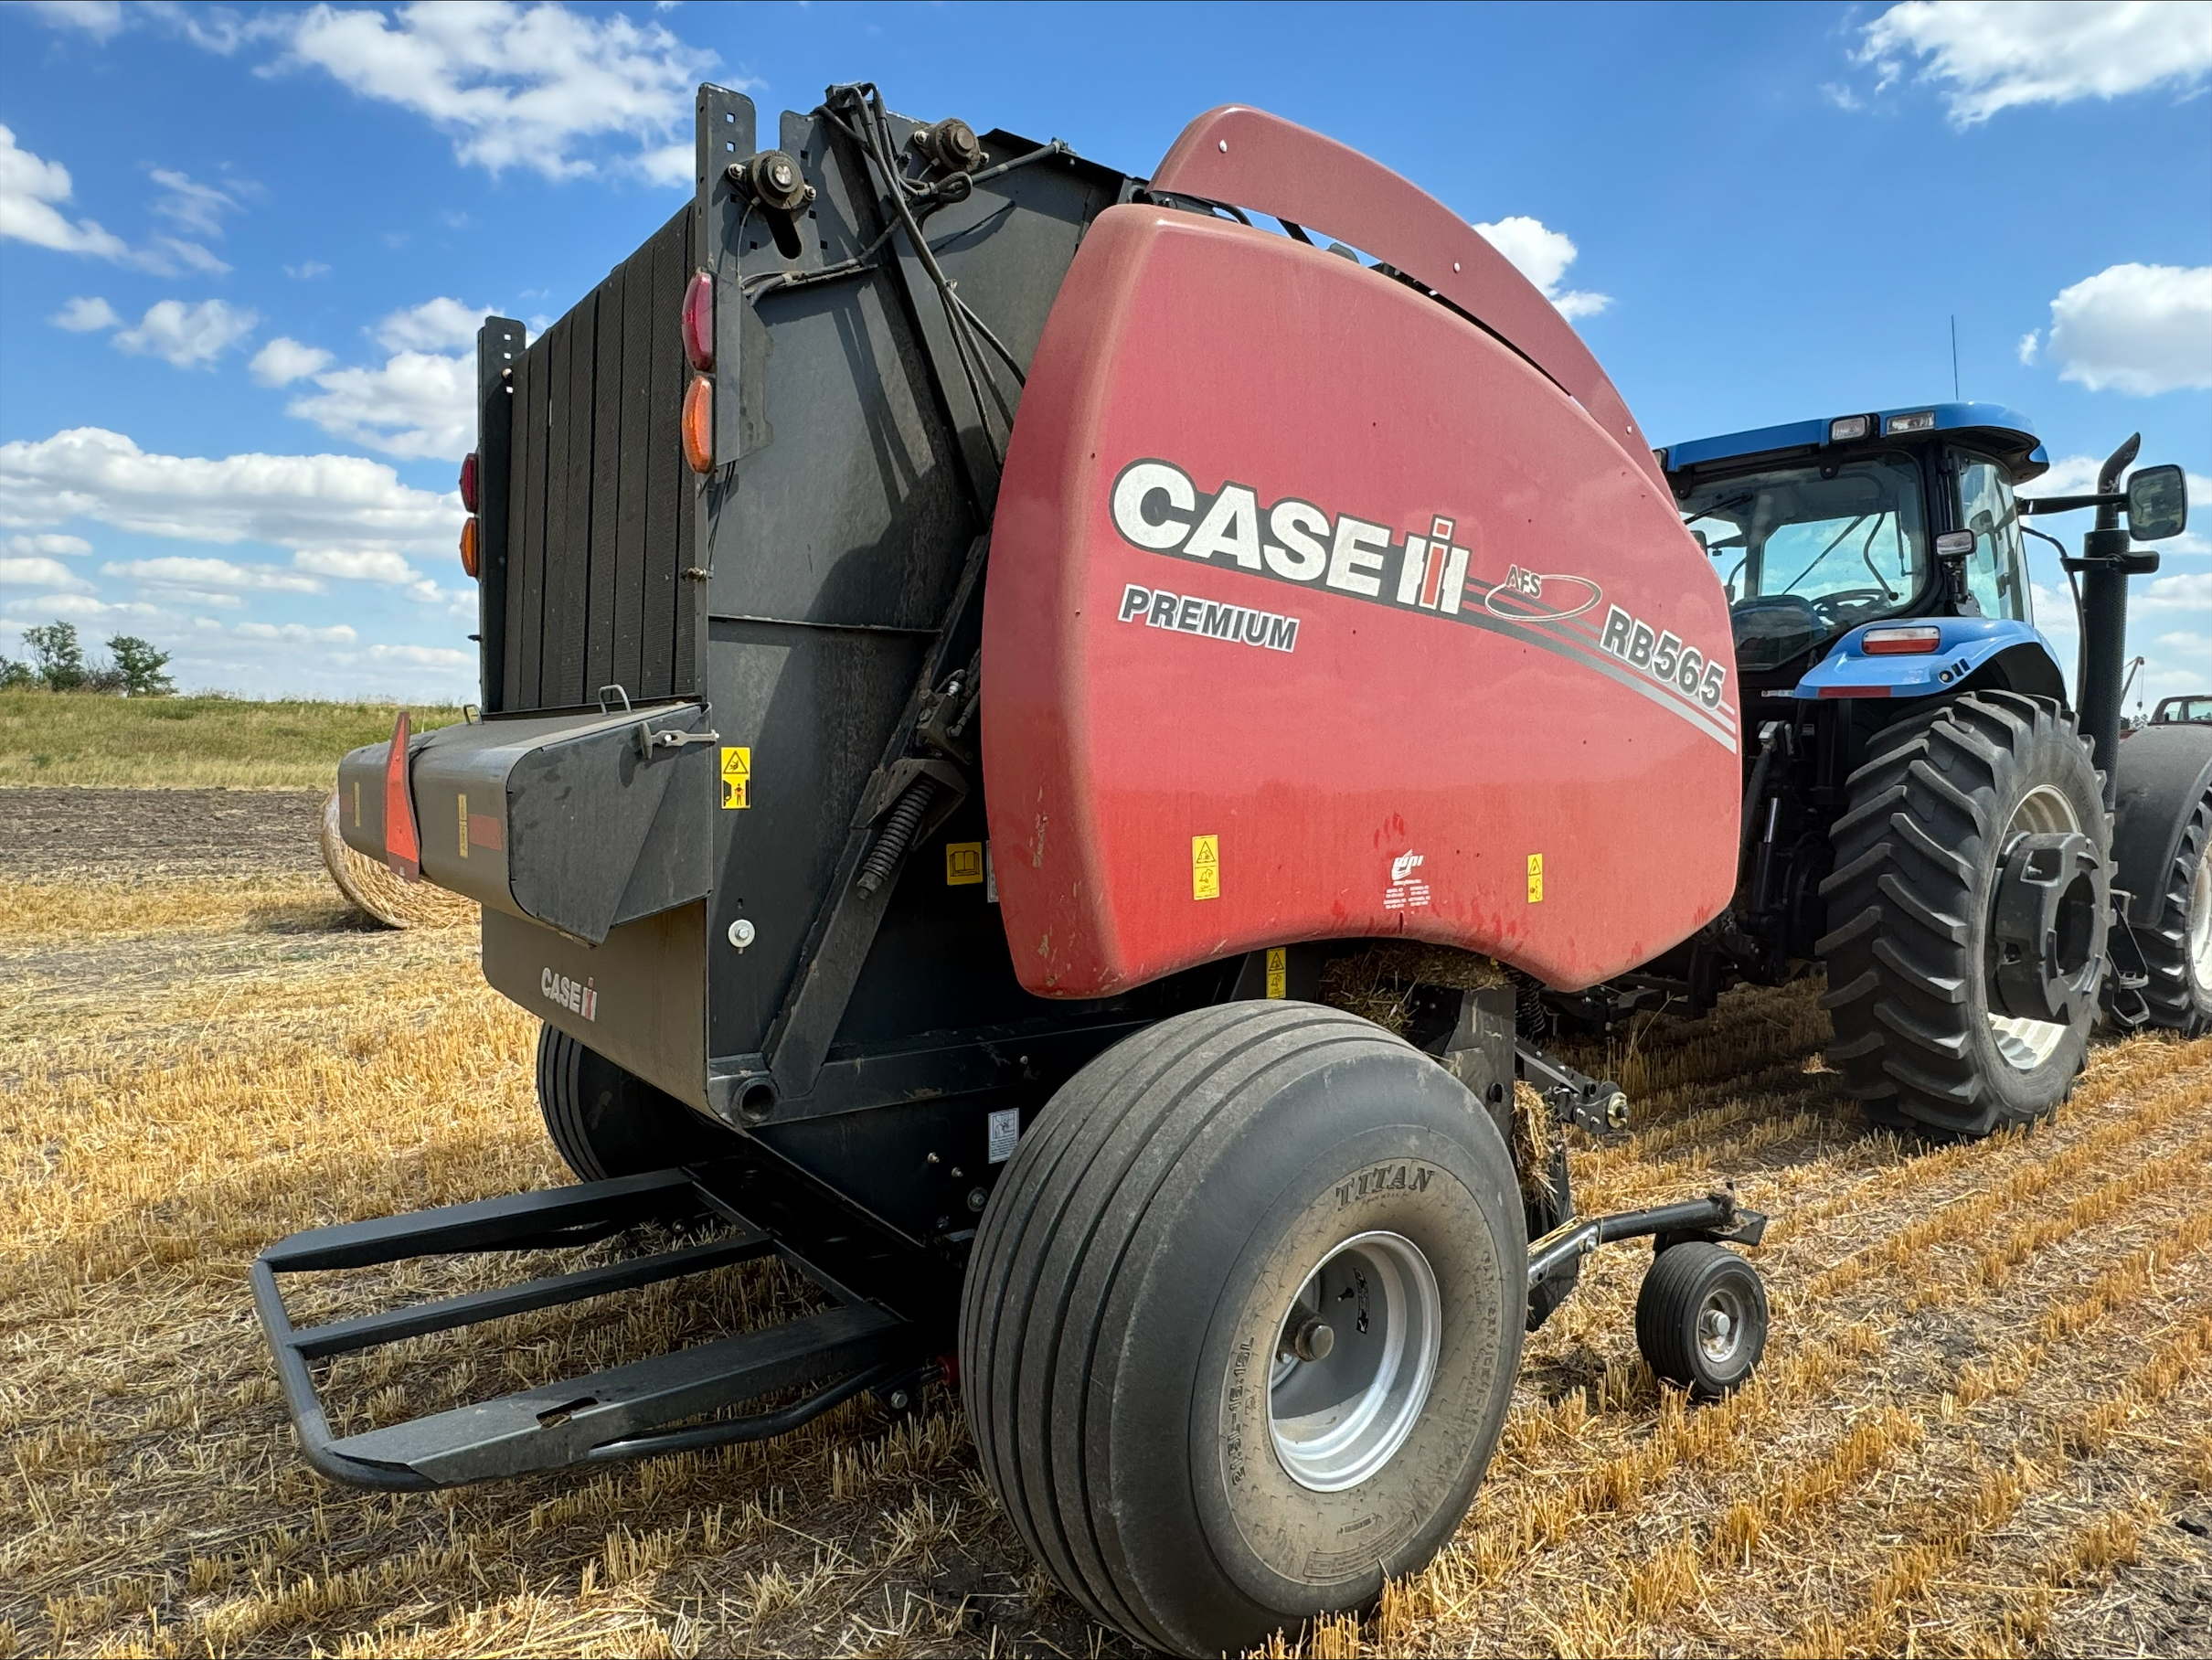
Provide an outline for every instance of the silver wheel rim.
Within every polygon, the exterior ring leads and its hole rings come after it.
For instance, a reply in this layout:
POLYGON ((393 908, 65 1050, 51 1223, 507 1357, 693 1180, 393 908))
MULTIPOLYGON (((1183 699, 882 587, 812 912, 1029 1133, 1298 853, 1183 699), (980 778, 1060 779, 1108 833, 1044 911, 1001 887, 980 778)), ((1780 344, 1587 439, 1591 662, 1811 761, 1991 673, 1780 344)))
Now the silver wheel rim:
POLYGON ((1357 1485, 1383 1468, 1403 1445, 1420 1417, 1433 1385, 1441 1337, 1441 1304, 1434 1273, 1420 1248, 1398 1233, 1378 1229, 1354 1236, 1333 1248, 1305 1282, 1278 1324, 1275 1357, 1270 1378, 1269 1429, 1278 1458, 1290 1478, 1311 1491, 1336 1493, 1357 1485))
POLYGON ((1716 1373, 1726 1377, 1744 1346, 1749 1327, 1749 1312, 1739 1287, 1724 1283, 1710 1290, 1699 1308, 1695 1336, 1703 1360, 1716 1373))
POLYGON ((2189 890, 2185 925, 2189 973, 2198 1002, 2212 1001, 2212 846, 2201 850, 2189 890))
MULTIPOLYGON (((2049 1059, 2070 1031, 2068 1025, 1989 1013, 1986 1017, 2000 1057, 2016 1070, 2031 1071, 2049 1059)), ((1998 844, 2002 859, 2018 839, 2028 835, 2078 833, 2081 827, 2071 803, 2061 791, 2042 785, 2029 793, 2016 807, 1998 844)))

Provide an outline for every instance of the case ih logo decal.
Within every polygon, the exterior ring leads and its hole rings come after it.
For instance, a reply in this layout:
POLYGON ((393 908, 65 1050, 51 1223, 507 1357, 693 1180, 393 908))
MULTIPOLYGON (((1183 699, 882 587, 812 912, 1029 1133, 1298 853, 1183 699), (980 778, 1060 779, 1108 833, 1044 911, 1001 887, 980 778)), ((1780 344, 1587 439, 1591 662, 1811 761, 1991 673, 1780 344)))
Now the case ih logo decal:
POLYGON ((592 977, 580 984, 547 967, 541 972, 541 994, 549 1000, 582 1016, 585 1020, 595 1022, 598 996, 592 977))
MULTIPOLYGON (((1116 530, 1131 545, 1161 555, 1237 568, 1252 575, 1407 611, 1427 612, 1505 635, 1569 658, 1658 703, 1736 752, 1735 712, 1723 703, 1728 670, 1707 654, 1611 605, 1601 632, 1593 613, 1604 600, 1600 584, 1585 576, 1533 572, 1515 564, 1494 584, 1468 575, 1469 549, 1453 543, 1454 519, 1434 515, 1424 531, 1397 535, 1388 527, 1286 496, 1263 509, 1254 488, 1229 480, 1207 495, 1181 466, 1148 457, 1126 464, 1111 485, 1110 510, 1116 530)), ((1299 620, 1128 583, 1122 597, 1119 620, 1290 650, 1293 648, 1299 620)))

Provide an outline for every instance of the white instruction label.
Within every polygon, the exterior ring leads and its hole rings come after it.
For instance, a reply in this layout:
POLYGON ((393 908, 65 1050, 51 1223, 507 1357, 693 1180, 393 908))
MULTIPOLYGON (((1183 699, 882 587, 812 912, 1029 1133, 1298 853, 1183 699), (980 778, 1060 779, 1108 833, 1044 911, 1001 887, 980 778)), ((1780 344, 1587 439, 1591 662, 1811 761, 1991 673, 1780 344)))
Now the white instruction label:
POLYGON ((994 1165, 1005 1162, 1010 1158, 1016 1150, 1020 1132, 1018 1109, 1010 1109, 989 1112, 987 1121, 988 1163, 994 1165))

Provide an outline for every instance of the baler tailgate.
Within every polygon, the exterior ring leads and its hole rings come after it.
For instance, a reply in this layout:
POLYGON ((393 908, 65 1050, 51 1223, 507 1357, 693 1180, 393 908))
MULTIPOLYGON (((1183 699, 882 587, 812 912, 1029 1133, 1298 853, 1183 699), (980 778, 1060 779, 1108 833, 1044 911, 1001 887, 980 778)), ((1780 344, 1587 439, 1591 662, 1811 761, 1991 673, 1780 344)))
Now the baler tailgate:
MULTIPOLYGON (((252 1268, 257 1310, 276 1357, 292 1418, 310 1462, 325 1475, 360 1486, 420 1489, 774 1436, 796 1428, 852 1395, 915 1372, 933 1349, 924 1325, 853 1291, 843 1274, 815 1266, 802 1244, 745 1219, 728 1201, 760 1172, 712 1167, 671 1170, 305 1231, 269 1248, 252 1268), (814 1314, 340 1438, 332 1436, 309 1366, 318 1360, 654 1284, 778 1254, 835 1298, 836 1305, 814 1314), (723 1237, 497 1288, 303 1328, 292 1325, 276 1275, 396 1263, 441 1255, 570 1247, 596 1242, 643 1223, 678 1225, 733 1223, 723 1237), (820 1385, 797 1402, 731 1417, 708 1416, 762 1395, 820 1385)), ((837 1207, 825 1240, 834 1256, 880 1269, 914 1249, 877 1222, 837 1207)))

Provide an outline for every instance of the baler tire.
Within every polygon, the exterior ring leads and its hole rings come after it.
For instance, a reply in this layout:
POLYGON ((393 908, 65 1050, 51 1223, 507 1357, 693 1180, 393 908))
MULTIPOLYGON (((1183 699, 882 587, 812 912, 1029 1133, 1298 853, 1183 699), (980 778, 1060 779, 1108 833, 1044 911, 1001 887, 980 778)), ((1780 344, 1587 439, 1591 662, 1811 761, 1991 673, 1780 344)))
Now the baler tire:
POLYGON ((1985 964, 1993 898, 2004 840, 2030 811, 2068 816, 2110 870, 2110 828, 2098 776, 2070 718, 2049 699, 1987 690, 1959 695, 1910 715, 1873 737, 1866 761, 1848 778, 1849 804, 1831 830, 1834 872, 1822 882, 1830 930, 1815 945, 1825 963, 1835 1039, 1824 1056, 1871 1122, 1941 1140, 1973 1139, 2036 1123, 2065 1101, 2083 1066, 2096 1011, 2093 1000, 2072 1023, 2039 1022, 2029 1040, 2017 1022, 1999 1028, 1985 964))
POLYGON ((2181 830, 2177 846, 2164 876, 2157 914, 2151 923, 2130 930, 2149 980, 2140 993, 2148 1012, 2148 1024, 2195 1037, 2212 1030, 2212 792, 2196 801, 2181 830))
POLYGON ((1769 1324, 1769 1307, 1759 1272, 1741 1256, 1709 1241, 1678 1241, 1656 1254, 1640 1287, 1635 1314, 1635 1330, 1640 1351, 1657 1377, 1684 1387, 1697 1399, 1717 1399, 1747 1381, 1762 1355, 1769 1324), (1717 1330, 1707 1329, 1707 1322, 1717 1314, 1727 1324, 1717 1330))
POLYGON ((1025 1134, 984 1211, 969 1264, 961 1313, 961 1389, 986 1482, 1032 1553, 1089 1613, 1147 1646, 1192 1655, 1245 1649, 1320 1613, 1372 1603, 1388 1577, 1417 1571, 1454 1532, 1493 1454, 1516 1371, 1524 1325, 1526 1238, 1511 1155, 1488 1114, 1442 1067, 1366 1020, 1306 1004, 1239 1003, 1190 1012, 1150 1027, 1091 1061, 1051 1099, 1025 1134), (1336 1389, 1377 1406, 1331 1463, 1314 1422, 1338 1423, 1336 1389), (1306 1304, 1335 1305, 1337 1283, 1374 1289, 1326 1342, 1306 1304), (1281 1349, 1291 1324, 1318 1353, 1295 1357, 1281 1349))
POLYGON ((537 1061, 537 1090, 548 1133, 565 1164, 582 1180, 594 1181, 640 1174, 714 1156, 735 1147, 736 1133, 718 1129, 670 1096, 548 1024, 541 1026, 537 1061))

